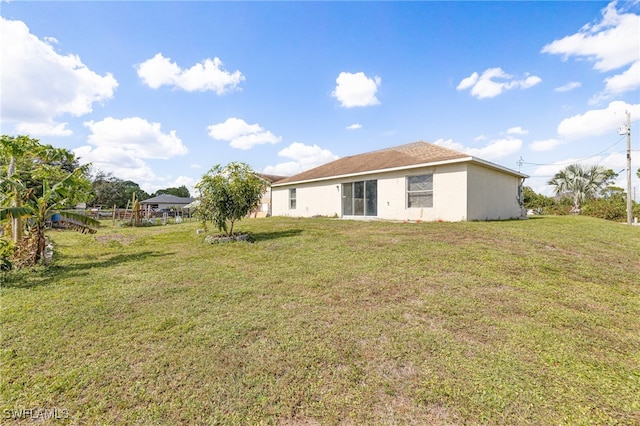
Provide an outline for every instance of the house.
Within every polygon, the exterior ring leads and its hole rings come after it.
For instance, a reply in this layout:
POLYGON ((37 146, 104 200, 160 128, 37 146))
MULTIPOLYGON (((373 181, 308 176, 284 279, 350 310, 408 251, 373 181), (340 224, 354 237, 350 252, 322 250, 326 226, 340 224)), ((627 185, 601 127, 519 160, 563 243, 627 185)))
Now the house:
POLYGON ((176 208, 182 208, 187 205, 191 203, 196 199, 188 197, 180 197, 168 194, 160 194, 158 196, 141 201, 140 203, 145 211, 148 208, 155 210, 170 210, 176 208))
POLYGON ((285 178, 285 176, 281 176, 265 174, 257 173, 255 174, 266 183, 266 191, 262 195, 259 208, 248 215, 251 217, 267 217, 272 215, 272 192, 271 188, 274 183, 279 181, 285 178))
POLYGON ((272 186, 272 212, 274 216, 312 217, 316 215, 355 219, 364 218, 393 220, 452 221, 493 220, 520 218, 526 214, 522 204, 522 187, 527 175, 457 151, 424 142, 416 142, 409 144, 342 158, 296 175, 275 182, 272 186))

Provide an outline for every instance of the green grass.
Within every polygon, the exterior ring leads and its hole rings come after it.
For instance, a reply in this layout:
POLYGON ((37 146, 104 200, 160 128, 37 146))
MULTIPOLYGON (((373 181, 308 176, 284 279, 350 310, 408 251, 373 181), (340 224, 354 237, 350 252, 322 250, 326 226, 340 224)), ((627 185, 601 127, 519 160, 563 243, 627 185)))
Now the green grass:
POLYGON ((525 221, 415 224, 274 218, 241 221, 239 229, 252 232, 258 242, 209 245, 196 233, 197 223, 137 229, 103 227, 94 237, 68 232, 51 232, 57 252, 52 268, 6 275, 2 288, 2 345, 0 379, 0 415, 7 420, 9 410, 25 408, 65 409, 71 424, 379 424, 640 424, 640 229, 586 217, 545 217, 525 221))

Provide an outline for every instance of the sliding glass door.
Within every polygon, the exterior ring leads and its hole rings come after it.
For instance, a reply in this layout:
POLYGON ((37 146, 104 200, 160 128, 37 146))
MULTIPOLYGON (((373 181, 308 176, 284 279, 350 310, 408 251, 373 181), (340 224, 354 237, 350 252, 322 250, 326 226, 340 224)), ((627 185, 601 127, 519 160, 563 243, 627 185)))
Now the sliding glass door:
POLYGON ((377 180, 368 180, 366 181, 359 181, 342 184, 342 206, 343 216, 377 216, 377 180))

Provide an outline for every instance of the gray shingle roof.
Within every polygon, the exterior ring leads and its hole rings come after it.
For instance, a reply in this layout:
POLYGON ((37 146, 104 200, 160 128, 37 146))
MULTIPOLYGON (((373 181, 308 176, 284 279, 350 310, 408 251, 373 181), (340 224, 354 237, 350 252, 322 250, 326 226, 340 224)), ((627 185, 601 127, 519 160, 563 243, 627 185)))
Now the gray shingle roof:
POLYGON ((141 201, 141 204, 173 204, 177 205, 188 204, 194 201, 194 198, 186 197, 178 197, 173 195, 167 194, 160 194, 158 196, 141 201))
POLYGON ((288 176, 271 175, 269 174, 257 173, 257 176, 270 183, 274 183, 286 178, 288 176))

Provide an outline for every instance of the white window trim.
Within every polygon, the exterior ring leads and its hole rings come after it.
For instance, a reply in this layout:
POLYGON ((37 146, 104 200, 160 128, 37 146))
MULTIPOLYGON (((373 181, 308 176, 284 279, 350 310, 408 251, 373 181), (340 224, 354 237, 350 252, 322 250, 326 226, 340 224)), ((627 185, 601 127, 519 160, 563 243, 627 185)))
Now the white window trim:
POLYGON ((411 175, 407 175, 405 179, 405 208, 410 209, 416 209, 433 208, 433 196, 434 192, 433 185, 433 179, 434 173, 420 173, 422 174, 411 175), (432 190, 409 191, 409 177, 425 176, 429 176, 430 174, 432 180, 431 182, 432 186, 432 190), (432 196, 432 205, 428 207, 409 207, 409 195, 419 193, 420 193, 429 194, 429 192, 432 196))
POLYGON ((290 188, 289 191, 289 209, 294 211, 297 207, 297 188, 290 188))

